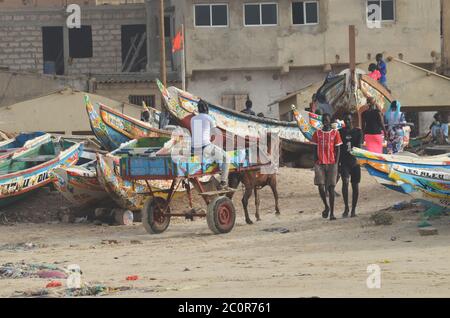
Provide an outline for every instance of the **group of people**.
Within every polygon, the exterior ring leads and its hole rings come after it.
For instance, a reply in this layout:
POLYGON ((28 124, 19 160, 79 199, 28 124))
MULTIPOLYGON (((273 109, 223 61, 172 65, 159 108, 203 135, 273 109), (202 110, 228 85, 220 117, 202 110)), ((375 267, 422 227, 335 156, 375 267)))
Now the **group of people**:
POLYGON ((313 141, 316 146, 315 152, 314 181, 325 207, 322 213, 322 217, 337 220, 334 213, 335 187, 340 177, 342 181, 342 195, 345 207, 342 217, 355 217, 359 193, 359 184, 361 180, 361 169, 356 159, 351 153, 353 147, 361 148, 364 143, 367 150, 377 153, 382 153, 384 136, 387 140, 387 148, 390 153, 395 153, 402 149, 403 137, 403 127, 406 122, 405 117, 401 110, 401 104, 397 101, 393 101, 384 116, 377 106, 375 100, 371 97, 367 97, 367 109, 362 114, 362 129, 353 126, 353 117, 351 113, 345 113, 342 118, 346 126, 338 130, 332 128, 332 118, 330 114, 326 113, 322 115, 323 128, 314 132, 313 141), (352 189, 352 203, 350 209, 349 200, 349 187, 351 183, 352 189))
POLYGON ((368 76, 377 81, 382 85, 387 88, 387 76, 386 78, 387 70, 387 66, 383 58, 383 54, 379 52, 376 56, 376 65, 375 63, 371 63, 368 68, 369 72, 368 76))

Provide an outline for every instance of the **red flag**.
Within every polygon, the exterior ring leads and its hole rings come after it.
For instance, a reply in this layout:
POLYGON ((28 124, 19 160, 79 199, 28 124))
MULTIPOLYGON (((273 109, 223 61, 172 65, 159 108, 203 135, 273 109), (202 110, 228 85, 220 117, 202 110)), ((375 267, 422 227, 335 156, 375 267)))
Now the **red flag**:
POLYGON ((184 44, 184 39, 181 31, 179 31, 174 38, 172 44, 172 53, 174 53, 182 49, 184 44))

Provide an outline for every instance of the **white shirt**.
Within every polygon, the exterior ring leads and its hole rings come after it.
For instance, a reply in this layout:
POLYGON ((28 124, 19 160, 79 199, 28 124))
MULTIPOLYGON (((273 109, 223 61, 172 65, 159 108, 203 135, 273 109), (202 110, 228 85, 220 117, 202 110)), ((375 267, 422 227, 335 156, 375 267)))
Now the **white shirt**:
POLYGON ((216 124, 213 118, 209 114, 201 113, 191 118, 191 126, 192 142, 191 147, 196 148, 200 148, 209 145, 211 142, 211 130, 215 128, 216 124))

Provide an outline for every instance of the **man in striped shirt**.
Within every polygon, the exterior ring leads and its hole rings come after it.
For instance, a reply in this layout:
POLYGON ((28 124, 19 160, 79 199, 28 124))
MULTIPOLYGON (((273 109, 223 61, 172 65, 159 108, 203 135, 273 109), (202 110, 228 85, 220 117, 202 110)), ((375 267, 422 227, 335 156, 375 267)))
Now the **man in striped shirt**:
POLYGON ((314 169, 315 173, 315 177, 314 182, 318 187, 321 198, 325 206, 322 217, 327 219, 329 215, 331 220, 336 220, 334 213, 335 188, 338 174, 338 165, 340 153, 340 147, 342 141, 338 130, 332 129, 331 122, 331 114, 326 113, 322 116, 323 128, 315 132, 313 136, 313 142, 316 146, 315 152, 315 165, 314 169), (329 197, 329 205, 326 196, 326 191, 328 191, 329 197))

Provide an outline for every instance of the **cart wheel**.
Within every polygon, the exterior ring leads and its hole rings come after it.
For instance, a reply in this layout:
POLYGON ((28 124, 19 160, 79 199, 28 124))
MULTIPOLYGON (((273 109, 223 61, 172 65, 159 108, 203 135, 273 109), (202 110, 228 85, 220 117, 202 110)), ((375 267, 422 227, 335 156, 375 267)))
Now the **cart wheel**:
MULTIPOLYGON (((170 216, 163 215, 162 211, 166 205, 166 200, 160 197, 151 197, 147 199, 142 210, 142 223, 147 232, 151 234, 159 234, 165 231, 169 225, 170 221, 170 216)), ((165 212, 170 213, 170 207, 169 206, 165 212)))
POLYGON ((133 214, 131 211, 122 209, 114 209, 110 212, 112 213, 117 224, 122 225, 132 225, 134 220, 133 218, 133 214))
POLYGON ((233 203, 229 198, 224 196, 221 196, 216 198, 208 205, 207 210, 207 220, 208 226, 213 233, 218 234, 228 233, 233 229, 235 222, 236 215, 235 210, 233 203))

